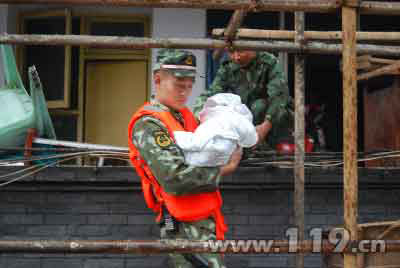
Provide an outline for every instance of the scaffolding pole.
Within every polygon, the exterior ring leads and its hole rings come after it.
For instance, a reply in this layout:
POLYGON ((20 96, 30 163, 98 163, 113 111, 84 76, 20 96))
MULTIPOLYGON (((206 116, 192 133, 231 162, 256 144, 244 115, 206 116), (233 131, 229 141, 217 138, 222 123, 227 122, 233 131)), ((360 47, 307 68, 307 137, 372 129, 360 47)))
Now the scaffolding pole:
MULTIPOLYGON (((232 16, 226 28, 223 32, 224 40, 229 45, 235 38, 238 29, 242 23, 243 20, 247 13, 247 11, 243 10, 236 10, 232 16)), ((213 54, 213 58, 214 60, 218 60, 221 56, 223 51, 223 49, 216 49, 213 54)))
MULTIPOLYGON (((236 37, 242 38, 266 39, 273 40, 295 40, 296 31, 286 30, 272 30, 252 29, 242 28, 238 30, 236 37)), ((384 42, 391 41, 400 42, 400 32, 356 32, 357 41, 380 41, 384 42)), ((304 38, 309 41, 316 40, 320 40, 341 41, 342 37, 342 31, 304 31, 304 38)), ((217 37, 222 35, 225 29, 217 28, 212 30, 212 35, 217 37)))
MULTIPOLYGON (((294 90, 295 100, 295 162, 294 175, 295 181, 294 198, 295 220, 298 231, 298 238, 300 242, 304 240, 305 216, 304 215, 304 169, 305 125, 304 109, 305 73, 305 56, 302 54, 295 54, 295 63, 294 67, 295 73, 295 86, 294 90)), ((295 12, 295 31, 296 33, 295 38, 296 44, 303 45, 305 41, 304 36, 305 21, 304 18, 304 12, 295 12)), ((304 254, 300 253, 296 255, 296 268, 304 268, 304 254)))
MULTIPOLYGON (((105 48, 133 49, 156 48, 184 48, 191 49, 226 48, 230 45, 221 40, 202 38, 146 38, 126 37, 104 36, 76 35, 22 35, 0 34, 0 43, 28 45, 66 45, 105 48)), ((331 44, 320 42, 308 42, 302 46, 293 42, 277 41, 255 41, 239 40, 233 42, 231 47, 240 50, 248 50, 263 51, 297 53, 330 54, 340 55, 342 50, 342 44, 331 44)), ((359 54, 367 54, 381 56, 400 56, 400 47, 396 46, 358 44, 356 47, 359 54)))
MULTIPOLYGON (((357 223, 358 205, 358 190, 357 155, 357 76, 356 69, 357 65, 356 36, 357 14, 356 8, 349 6, 342 6, 343 53, 342 57, 343 65, 343 148, 344 168, 343 172, 344 188, 344 227, 350 234, 350 240, 358 240, 358 227, 357 223)), ((354 253, 346 253, 344 256, 344 268, 352 268, 357 267, 357 255, 354 253)))
MULTIPOLYGON (((291 12, 298 11, 328 13, 338 11, 342 4, 342 0, 259 0, 255 1, 243 0, 209 0, 205 1, 181 0, 0 0, 0 4, 35 4, 58 5, 81 5, 112 6, 168 8, 191 8, 214 9, 223 9, 228 10, 247 9, 256 3, 254 10, 259 11, 286 11, 291 12)), ((361 2, 353 1, 355 6, 359 8, 359 11, 363 14, 392 15, 396 15, 400 14, 400 2, 359 1, 361 2)))
MULTIPOLYGON (((320 249, 315 250, 315 240, 307 240, 302 242, 282 240, 268 240, 268 247, 260 248, 256 245, 252 244, 248 247, 238 247, 233 244, 232 240, 224 244, 223 241, 194 241, 181 239, 179 240, 0 240, 0 253, 39 253, 54 254, 58 253, 69 254, 121 253, 128 254, 191 253, 217 253, 240 254, 265 254, 310 253, 325 254, 351 252, 355 249, 359 249, 363 241, 350 241, 339 251, 336 244, 332 244, 327 240, 318 241, 321 245, 320 249), (293 251, 293 245, 295 245, 295 251, 293 251)), ((379 240, 382 244, 364 243, 362 247, 362 251, 374 251, 381 252, 382 248, 386 252, 400 252, 400 240, 379 240)), ((355 265, 350 268, 355 268, 355 265)))
POLYGON ((173 8, 191 8, 214 9, 236 10, 254 8, 258 11, 298 11, 307 10, 313 12, 334 12, 341 6, 341 0, 291 0, 287 1, 265 0, 250 1, 248 0, 209 0, 205 1, 181 0, 0 0, 0 4, 25 4, 70 5, 85 5, 138 7, 173 8))

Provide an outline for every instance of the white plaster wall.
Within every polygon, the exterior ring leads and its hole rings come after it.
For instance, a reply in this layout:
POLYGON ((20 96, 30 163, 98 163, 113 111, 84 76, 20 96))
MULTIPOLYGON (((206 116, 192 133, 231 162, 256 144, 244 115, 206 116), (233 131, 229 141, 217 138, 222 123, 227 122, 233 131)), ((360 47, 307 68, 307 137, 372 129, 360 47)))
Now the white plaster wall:
MULTIPOLYGON (((197 9, 175 9, 157 8, 153 10, 153 38, 170 38, 174 37, 179 38, 204 38, 206 34, 206 11, 197 9)), ((193 93, 188 102, 188 106, 193 106, 195 99, 205 88, 206 83, 205 79, 206 69, 206 55, 205 50, 190 50, 196 55, 197 63, 197 71, 196 82, 193 89, 193 93)), ((155 63, 157 49, 153 49, 152 54, 152 64, 155 63)), ((154 91, 154 83, 153 86, 154 91)))
MULTIPOLYGON (((7 31, 7 17, 8 5, 0 5, 0 33, 8 32, 7 31)), ((0 87, 1 87, 5 84, 4 81, 4 72, 1 52, 0 55, 0 87)))

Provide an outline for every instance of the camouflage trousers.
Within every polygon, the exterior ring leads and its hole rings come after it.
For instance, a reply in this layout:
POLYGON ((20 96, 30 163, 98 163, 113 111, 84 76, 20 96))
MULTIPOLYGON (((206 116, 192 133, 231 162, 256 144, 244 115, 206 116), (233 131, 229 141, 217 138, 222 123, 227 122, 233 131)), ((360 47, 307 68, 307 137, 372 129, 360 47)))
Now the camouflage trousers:
MULTIPOLYGON (((215 229, 215 223, 213 219, 206 219, 200 221, 188 223, 180 222, 179 225, 178 232, 174 234, 166 233, 165 227, 161 227, 161 239, 178 239, 201 240, 207 241, 210 240, 216 240, 215 229)), ((169 255, 169 267, 180 268, 196 268, 193 264, 186 259, 183 254, 177 254, 173 253, 169 255)), ((205 253, 203 254, 196 254, 209 263, 209 268, 226 268, 223 261, 223 257, 219 254, 205 253)))

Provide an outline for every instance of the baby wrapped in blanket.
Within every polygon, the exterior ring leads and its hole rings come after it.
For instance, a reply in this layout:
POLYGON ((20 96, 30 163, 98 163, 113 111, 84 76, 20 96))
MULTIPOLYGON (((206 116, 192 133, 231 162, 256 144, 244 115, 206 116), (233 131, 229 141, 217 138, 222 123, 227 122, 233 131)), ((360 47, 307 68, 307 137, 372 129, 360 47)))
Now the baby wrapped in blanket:
POLYGON ((252 122, 253 118, 250 110, 241 101, 240 96, 229 93, 221 93, 208 98, 202 110, 199 114, 200 120, 200 124, 194 133, 182 131, 174 131, 175 143, 181 148, 184 154, 186 163, 191 165, 207 167, 225 165, 229 160, 231 155, 238 145, 241 147, 253 147, 257 142, 258 137, 254 126, 252 122))

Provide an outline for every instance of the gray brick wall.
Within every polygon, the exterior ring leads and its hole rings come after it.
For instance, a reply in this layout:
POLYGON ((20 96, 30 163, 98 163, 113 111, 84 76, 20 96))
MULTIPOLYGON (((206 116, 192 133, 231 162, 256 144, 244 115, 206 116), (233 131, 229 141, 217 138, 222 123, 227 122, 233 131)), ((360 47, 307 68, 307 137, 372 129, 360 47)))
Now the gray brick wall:
MULTIPOLYGON (((92 170, 75 168, 67 169, 53 168, 26 181, 1 188, 0 199, 0 239, 158 239, 158 227, 153 223, 154 215, 146 208, 137 180, 130 169, 106 169, 96 173, 92 170)), ((250 172, 251 177, 247 177, 246 172, 242 170, 222 184, 224 201, 223 210, 230 228, 226 239, 285 239, 285 232, 289 227, 293 227, 293 196, 291 171, 250 172)), ((0 268, 122 268, 145 267, 166 267, 165 256, 149 256, 114 254, 80 254, 76 255, 54 254, 0 254, 0 268)), ((328 228, 343 223, 343 213, 341 181, 341 173, 333 172, 323 174, 327 179, 309 174, 305 200, 306 218, 306 230, 316 227, 328 228)), ((359 197, 359 222, 394 220, 400 219, 400 210, 398 206, 400 195, 400 187, 387 176, 383 181, 381 175, 371 179, 366 172, 365 179, 361 177, 359 197)), ((254 268, 269 267, 294 267, 294 255, 242 255, 225 255, 228 268, 250 267, 254 268)), ((321 256, 315 254, 306 256, 306 267, 322 267, 321 256)), ((9 171, 9 169, 0 169, 0 175, 9 171)))

